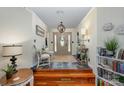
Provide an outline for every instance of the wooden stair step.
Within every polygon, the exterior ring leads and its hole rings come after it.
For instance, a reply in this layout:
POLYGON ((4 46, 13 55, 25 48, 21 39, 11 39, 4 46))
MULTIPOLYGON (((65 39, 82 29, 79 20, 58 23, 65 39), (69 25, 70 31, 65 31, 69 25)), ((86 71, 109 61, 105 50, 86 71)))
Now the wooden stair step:
POLYGON ((34 74, 34 77, 38 77, 36 78, 41 77, 52 78, 56 78, 57 77, 58 78, 63 77, 63 78, 65 77, 69 78, 70 77, 75 78, 79 78, 77 77, 82 78, 94 77, 93 78, 96 76, 92 73, 79 73, 65 74, 66 73, 60 74, 54 74, 48 73, 44 74, 40 73, 41 74, 34 74))
POLYGON ((37 82, 33 84, 36 86, 95 86, 95 83, 89 83, 83 82, 85 83, 79 82, 68 82, 58 81, 60 82, 55 81, 53 82, 37 82))
POLYGON ((58 77, 54 78, 44 78, 46 77, 42 78, 44 77, 38 78, 39 77, 36 78, 35 76, 34 80, 37 81, 56 81, 54 80, 59 81, 72 81, 70 80, 74 81, 72 80, 77 81, 82 81, 80 80, 86 81, 90 80, 89 81, 91 80, 95 80, 95 77, 83 78, 71 78, 73 77, 65 78, 66 77, 62 78, 64 77, 56 78, 58 77))
POLYGON ((85 73, 89 73, 87 72, 92 73, 92 69, 78 69, 80 70, 74 69, 37 69, 33 71, 36 73, 40 73, 38 72, 42 73, 40 72, 44 73, 43 72, 47 73, 45 72, 56 73, 73 73, 71 72, 76 73, 80 73, 78 72, 85 73))

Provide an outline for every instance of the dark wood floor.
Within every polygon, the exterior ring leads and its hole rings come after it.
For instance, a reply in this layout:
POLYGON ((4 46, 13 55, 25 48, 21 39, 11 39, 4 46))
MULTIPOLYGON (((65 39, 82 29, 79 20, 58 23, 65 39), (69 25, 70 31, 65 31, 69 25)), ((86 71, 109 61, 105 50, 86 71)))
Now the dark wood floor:
POLYGON ((80 70, 76 69, 53 69, 55 70, 49 69, 36 69, 34 72, 34 85, 37 86, 95 86, 95 76, 92 71, 91 69, 80 70))

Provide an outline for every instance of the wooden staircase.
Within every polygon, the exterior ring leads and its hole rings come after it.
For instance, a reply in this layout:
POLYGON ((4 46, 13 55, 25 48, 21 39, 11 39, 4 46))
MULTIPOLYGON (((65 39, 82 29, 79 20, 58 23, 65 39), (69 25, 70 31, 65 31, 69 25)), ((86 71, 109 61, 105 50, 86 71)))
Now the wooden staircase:
POLYGON ((54 68, 54 70, 50 69, 36 69, 34 72, 34 85, 37 86, 95 86, 95 75, 93 74, 91 69, 83 70, 67 69, 63 69, 65 70, 59 69, 55 70, 54 68))

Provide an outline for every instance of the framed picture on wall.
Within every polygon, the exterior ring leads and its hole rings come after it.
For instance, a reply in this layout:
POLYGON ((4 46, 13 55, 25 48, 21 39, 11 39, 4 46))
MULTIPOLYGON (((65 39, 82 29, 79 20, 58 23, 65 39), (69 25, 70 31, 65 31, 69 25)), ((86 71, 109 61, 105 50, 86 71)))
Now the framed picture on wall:
POLYGON ((44 37, 45 33, 45 30, 38 25, 36 25, 36 35, 43 37, 44 37))

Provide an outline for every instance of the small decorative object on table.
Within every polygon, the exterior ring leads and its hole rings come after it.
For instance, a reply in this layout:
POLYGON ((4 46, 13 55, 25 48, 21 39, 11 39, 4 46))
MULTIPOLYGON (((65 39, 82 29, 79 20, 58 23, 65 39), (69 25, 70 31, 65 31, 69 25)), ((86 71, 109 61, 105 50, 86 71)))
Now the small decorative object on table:
POLYGON ((13 66, 8 64, 6 65, 8 66, 4 69, 1 70, 4 71, 6 74, 6 78, 9 79, 12 77, 14 70, 13 66))

